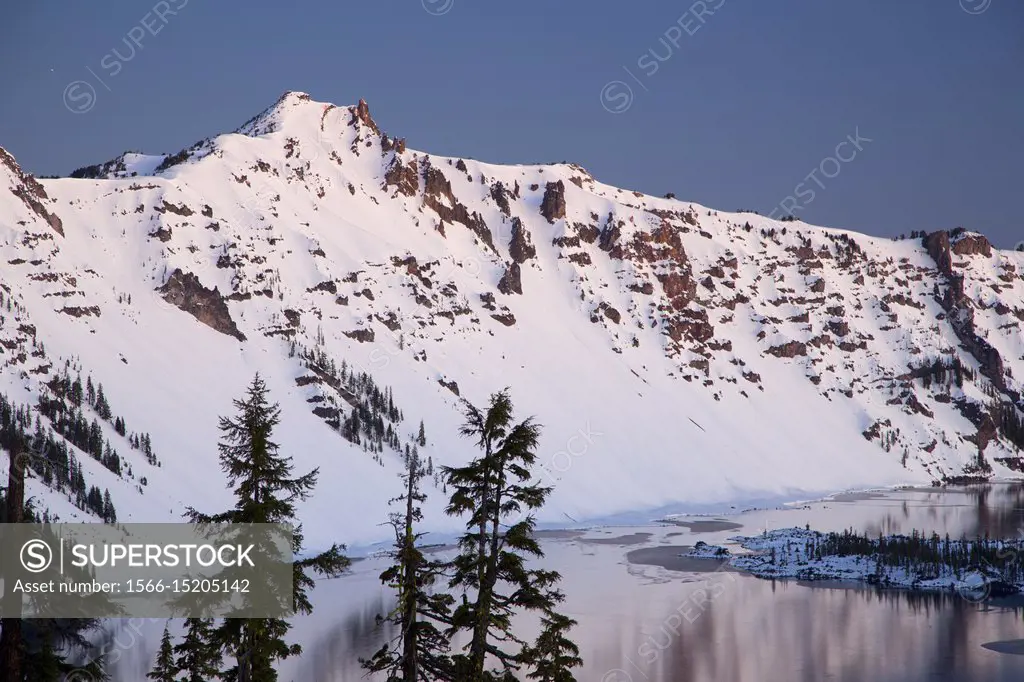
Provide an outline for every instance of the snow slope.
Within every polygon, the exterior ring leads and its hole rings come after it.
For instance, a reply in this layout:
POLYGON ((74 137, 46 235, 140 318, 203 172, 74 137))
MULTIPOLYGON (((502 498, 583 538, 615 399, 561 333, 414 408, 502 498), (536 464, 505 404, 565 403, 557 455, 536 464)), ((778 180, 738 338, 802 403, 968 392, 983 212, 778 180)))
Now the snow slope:
MULTIPOLYGON (((396 493, 402 456, 386 444, 378 454, 344 439, 335 427, 351 418, 353 396, 330 375, 330 363, 370 374, 402 414, 392 423, 400 449, 413 443, 421 419, 428 443, 419 450, 436 465, 464 463, 474 452, 457 434, 461 397, 482 406, 490 393, 510 385, 517 408, 545 425, 539 459, 555 492, 540 520, 555 523, 634 511, 933 480, 962 475, 1019 476, 1020 452, 1003 426, 1007 414, 1020 416, 1024 353, 1024 254, 995 250, 979 235, 955 233, 897 242, 654 197, 601 184, 575 164, 505 166, 427 155, 381 132, 364 102, 350 108, 317 102, 292 91, 235 132, 210 138, 170 157, 128 154, 65 179, 34 181, 0 148, 0 279, 13 308, 2 311, 0 387, 10 399, 34 404, 65 365, 102 383, 114 411, 133 431, 150 433, 160 467, 151 465, 106 423, 102 430, 134 473, 118 477, 84 453, 79 456, 91 480, 110 491, 121 521, 173 520, 189 505, 214 511, 229 503, 216 459, 217 423, 257 370, 265 376, 285 415, 278 440, 300 469, 320 467, 320 488, 302 511, 311 544, 384 540, 387 500, 396 493), (971 379, 933 381, 912 370, 956 358, 971 379)), ((85 514, 35 479, 28 488, 65 519, 85 514)), ((451 531, 439 489, 427 504, 427 527, 451 531)))

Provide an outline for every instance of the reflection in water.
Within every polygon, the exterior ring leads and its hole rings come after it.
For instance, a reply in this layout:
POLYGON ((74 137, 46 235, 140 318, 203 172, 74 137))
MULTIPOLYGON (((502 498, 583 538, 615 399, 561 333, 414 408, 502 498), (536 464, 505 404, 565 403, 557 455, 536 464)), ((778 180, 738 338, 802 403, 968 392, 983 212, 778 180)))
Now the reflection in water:
POLYGON ((367 658, 386 641, 390 640, 397 633, 392 623, 377 623, 377 615, 386 614, 394 604, 386 604, 382 597, 362 605, 361 609, 348 614, 334 625, 303 645, 304 650, 294 679, 322 682, 340 682, 360 679, 365 673, 359 668, 358 659, 367 658))
POLYGON ((605 682, 709 682, 721 680, 751 682, 843 680, 853 682, 916 682, 920 680, 1007 682, 1024 678, 1024 658, 983 648, 981 644, 1019 637, 1024 631, 1020 608, 979 607, 952 595, 854 589, 807 587, 793 583, 775 583, 743 576, 691 622, 684 619, 681 627, 672 628, 674 607, 666 607, 661 624, 641 624, 623 631, 634 635, 624 640, 618 663, 585 679, 599 679, 606 674, 605 682))
MULTIPOLYGON (((581 538, 571 534, 545 538, 545 566, 562 572, 566 597, 563 610, 580 623, 573 633, 587 666, 576 675, 581 682, 912 682, 1017 682, 1024 679, 1024 599, 973 604, 955 595, 765 580, 730 571, 700 569, 684 562, 671 564, 681 570, 627 562, 626 555, 651 556, 663 565, 664 553, 704 538, 712 545, 727 542, 736 529, 695 535, 676 526, 600 529, 581 538), (650 531, 646 544, 631 544, 650 531), (615 542, 583 542, 588 538, 615 542)), ((827 531, 850 527, 862 532, 909 533, 911 529, 961 536, 1015 537, 1024 527, 1024 486, 991 485, 947 490, 905 490, 802 506, 792 511, 766 510, 736 517, 747 529, 810 525, 827 531)), ((371 559, 355 575, 318 585, 316 613, 295 630, 304 645, 304 656, 285 665, 281 679, 306 682, 338 682, 365 679, 357 663, 387 638, 374 619, 389 606, 390 592, 379 587, 379 567, 371 559)), ((534 622, 516 623, 520 635, 532 640, 534 622)))
POLYGON ((908 533, 914 529, 933 530, 941 535, 948 533, 953 537, 964 535, 970 538, 987 535, 999 538, 1012 538, 1024 533, 1024 485, 1007 484, 981 484, 948 489, 918 489, 907 491, 898 491, 873 502, 857 504, 866 507, 874 506, 886 510, 881 517, 865 524, 864 530, 872 534, 889 534, 908 533))

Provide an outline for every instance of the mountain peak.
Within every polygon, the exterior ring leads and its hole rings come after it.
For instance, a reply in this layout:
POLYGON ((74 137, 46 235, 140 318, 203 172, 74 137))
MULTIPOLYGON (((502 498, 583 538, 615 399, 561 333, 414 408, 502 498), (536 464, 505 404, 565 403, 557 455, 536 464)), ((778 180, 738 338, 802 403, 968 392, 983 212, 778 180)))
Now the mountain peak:
MULTIPOLYGON (((718 503, 776 493, 1016 475, 1024 470, 1024 335, 1024 254, 1001 251, 967 231, 935 232, 895 241, 660 198, 601 183, 575 165, 499 165, 405 149, 402 141, 380 133, 366 100, 339 107, 290 90, 235 132, 208 138, 168 156, 123 155, 91 180, 34 180, 0 151, 0 280, 17 305, 0 328, 0 394, 50 406, 56 379, 73 370, 104 384, 104 393, 136 433, 151 433, 160 451, 177 453, 158 466, 114 428, 101 427, 126 457, 96 460, 87 441, 77 461, 109 489, 123 519, 149 520, 224 491, 204 471, 216 469, 216 415, 256 370, 266 375, 283 406, 282 445, 322 467, 324 483, 345 492, 316 512, 346 519, 349 538, 375 542, 379 529, 361 519, 383 517, 410 426, 424 419, 432 440, 419 451, 444 466, 464 465, 457 437, 461 397, 478 402, 512 376, 525 408, 550 424, 541 452, 557 473, 557 513, 585 519, 677 502, 718 503), (396 407, 370 419, 366 411, 393 393, 396 407)), ((36 478, 36 493, 65 514, 76 508, 36 478)), ((309 537, 337 531, 324 522, 309 537)))

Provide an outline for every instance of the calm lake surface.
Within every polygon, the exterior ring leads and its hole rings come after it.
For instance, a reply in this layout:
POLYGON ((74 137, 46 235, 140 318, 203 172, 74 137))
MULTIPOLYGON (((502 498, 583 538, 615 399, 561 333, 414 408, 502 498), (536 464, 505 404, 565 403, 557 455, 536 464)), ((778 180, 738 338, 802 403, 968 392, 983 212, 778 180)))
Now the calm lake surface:
MULTIPOLYGON (((840 496, 820 502, 713 517, 679 517, 671 523, 544 533, 545 564, 562 572, 566 599, 562 610, 580 622, 574 633, 587 667, 576 676, 582 682, 818 682, 826 680, 885 682, 952 681, 1004 682, 1024 680, 1024 599, 975 603, 955 594, 921 594, 846 585, 767 581, 729 570, 712 561, 680 560, 677 555, 698 541, 729 545, 728 537, 808 524, 821 531, 849 528, 874 534, 918 531, 1011 538, 1024 533, 1024 486, 1009 483, 950 489, 912 489, 840 496)), ((320 583, 315 593, 316 612, 296 622, 293 632, 305 649, 301 659, 287 662, 280 679, 307 682, 332 682, 364 680, 356 660, 380 646, 382 636, 373 619, 389 605, 390 594, 376 580, 384 562, 371 558, 356 563, 350 576, 320 583)), ((532 639, 534 623, 524 619, 520 627, 532 639)))

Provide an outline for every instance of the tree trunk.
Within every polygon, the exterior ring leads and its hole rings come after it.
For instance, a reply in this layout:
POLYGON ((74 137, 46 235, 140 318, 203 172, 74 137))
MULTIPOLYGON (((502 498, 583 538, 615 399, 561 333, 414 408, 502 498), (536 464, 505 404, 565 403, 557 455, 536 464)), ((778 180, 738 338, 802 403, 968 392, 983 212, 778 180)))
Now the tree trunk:
POLYGON ((491 572, 491 564, 496 561, 497 557, 488 553, 488 544, 487 516, 490 512, 489 503, 492 496, 490 475, 493 464, 492 442, 487 438, 483 463, 483 480, 481 494, 480 507, 483 512, 479 525, 479 534, 478 549, 479 555, 478 578, 478 591, 476 603, 476 622, 470 647, 471 669, 475 679, 482 679, 486 658, 486 645, 490 624, 490 604, 492 596, 493 585, 488 585, 488 577, 491 572))
MULTIPOLYGON (((10 588, 11 581, 6 579, 7 589, 3 599, 2 610, 3 616, 0 635, 0 680, 7 682, 22 682, 22 655, 23 651, 22 622, 20 618, 22 611, 22 597, 20 593, 15 594, 10 588)), ((23 522, 24 498, 24 459, 15 445, 10 453, 6 504, 6 523, 19 523, 23 522)), ((7 576, 13 575, 13 567, 18 555, 14 552, 5 552, 7 565, 0 567, 7 576)))
POLYGON ((243 626, 241 639, 242 645, 242 650, 237 658, 238 668, 238 673, 237 682, 253 682, 252 677, 252 673, 253 635, 248 624, 243 626))
POLYGON ((415 485, 418 465, 416 458, 412 458, 408 474, 407 499, 405 523, 405 567, 403 579, 403 588, 404 610, 403 625, 405 629, 403 640, 403 679, 407 682, 418 682, 418 669, 416 631, 417 603, 417 567, 415 559, 413 526, 415 485))

